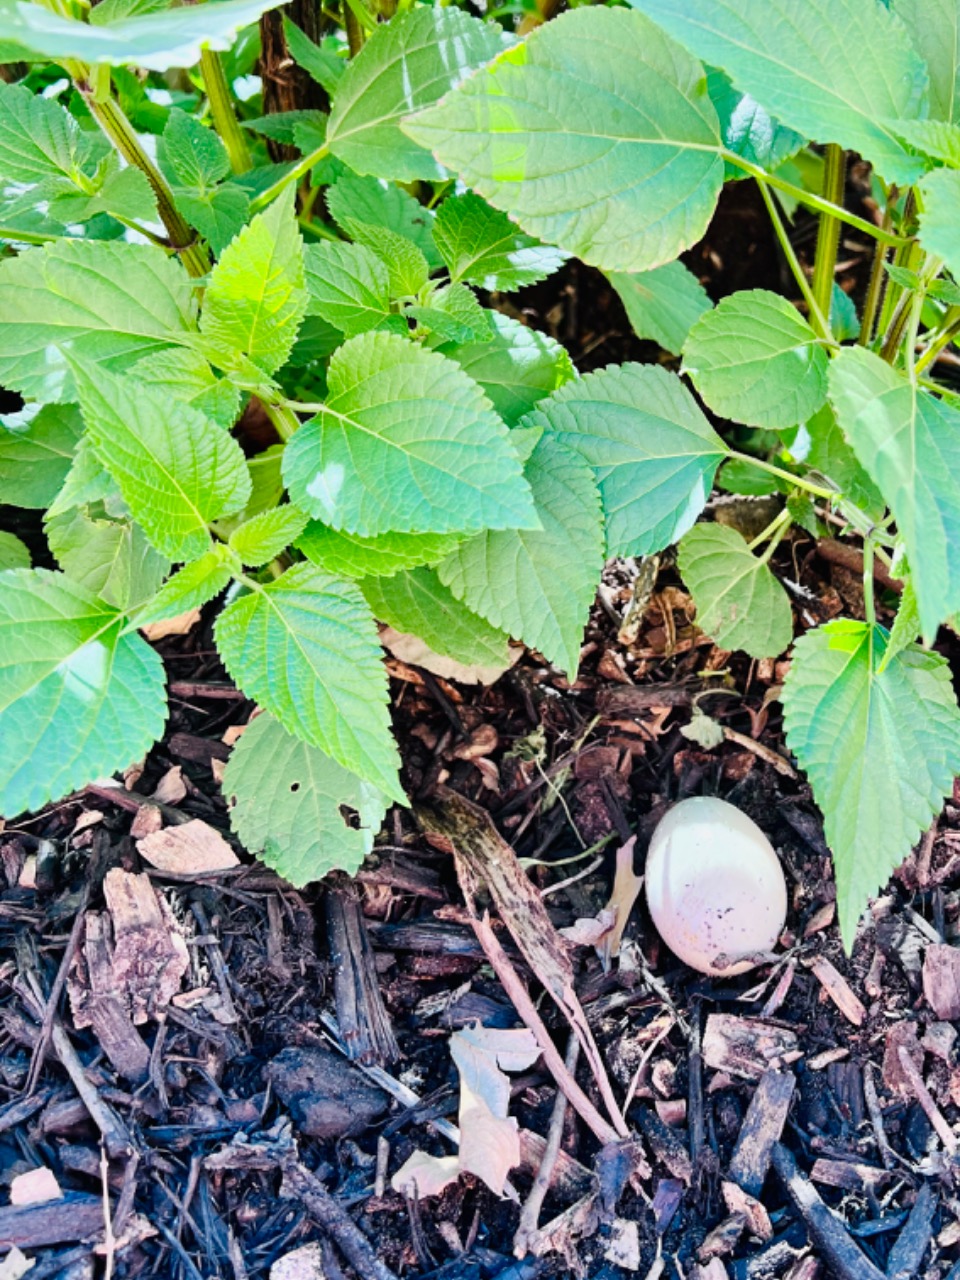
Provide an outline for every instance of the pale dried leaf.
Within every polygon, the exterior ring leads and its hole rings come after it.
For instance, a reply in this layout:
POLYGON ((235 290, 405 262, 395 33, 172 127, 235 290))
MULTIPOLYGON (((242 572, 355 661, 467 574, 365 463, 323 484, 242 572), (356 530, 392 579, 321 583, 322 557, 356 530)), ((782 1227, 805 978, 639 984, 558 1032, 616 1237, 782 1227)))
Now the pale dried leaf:
POLYGON ((442 678, 464 684, 492 685, 518 661, 523 652, 523 647, 511 645, 509 649, 509 661, 501 665, 467 665, 436 653, 417 637, 397 631, 390 627, 382 627, 380 631, 380 642, 394 657, 411 666, 422 668, 442 678))
POLYGON ((63 1193, 52 1170, 45 1167, 39 1167, 14 1177, 10 1185, 10 1204, 16 1206, 23 1206, 42 1203, 62 1198, 63 1193))
POLYGON ((157 804, 177 805, 186 797, 187 789, 183 777, 183 771, 181 766, 177 765, 168 769, 159 782, 151 798, 157 804))
POLYGON ((643 884, 643 878, 634 873, 633 856, 636 839, 635 835, 617 850, 614 885, 607 907, 615 912, 616 918, 614 926, 597 950, 604 968, 608 968, 611 960, 619 955, 621 939, 629 917, 643 884))
POLYGON ((140 629, 142 634, 147 640, 154 642, 167 637, 185 635, 199 622, 201 616, 199 608, 194 608, 173 618, 147 624, 140 629))
POLYGON ((611 1225, 609 1240, 604 1253, 605 1260, 630 1271, 638 1271, 641 1263, 639 1232, 639 1224, 635 1221, 616 1217, 611 1225))
POLYGON ((594 917, 582 917, 575 920, 574 925, 558 929, 561 936, 574 945, 591 946, 598 948, 616 924, 617 916, 615 909, 604 908, 594 917))
POLYGON ((327 1280, 323 1264, 322 1249, 320 1243, 311 1243, 294 1250, 274 1262, 269 1273, 270 1280, 327 1280))
POLYGON ((22 1280, 35 1265, 37 1259, 28 1259, 15 1245, 0 1264, 0 1280, 22 1280))
POLYGON ((185 823, 155 832, 137 841, 137 847, 142 857, 159 870, 169 873, 184 874, 222 871, 239 865, 239 859, 222 835, 201 819, 194 819, 185 823))
POLYGON ((391 1180, 392 1189, 402 1194, 411 1194, 415 1188, 418 1200, 439 1194, 459 1177, 461 1169, 459 1156, 455 1155, 437 1157, 418 1150, 413 1153, 391 1180))
POLYGON ((83 812, 76 821, 72 834, 75 837, 83 831, 92 827, 102 822, 104 816, 103 812, 95 809, 91 809, 83 812))

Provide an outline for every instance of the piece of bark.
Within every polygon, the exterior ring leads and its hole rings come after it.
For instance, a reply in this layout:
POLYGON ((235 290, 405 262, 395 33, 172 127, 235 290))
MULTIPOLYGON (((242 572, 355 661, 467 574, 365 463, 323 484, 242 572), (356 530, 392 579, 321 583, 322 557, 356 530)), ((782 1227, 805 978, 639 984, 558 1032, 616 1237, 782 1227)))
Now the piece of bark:
POLYGON ((85 920, 85 940, 68 979, 68 989, 75 1027, 79 1028, 92 1027, 99 1043, 119 1074, 140 1085, 148 1079, 150 1056, 148 1048, 134 1026, 130 1013, 130 998, 118 982, 114 967, 111 919, 109 913, 87 912, 85 920))
POLYGON ((693 1165, 686 1145, 681 1134, 667 1126, 656 1113, 643 1106, 636 1109, 636 1118, 638 1127, 656 1156, 673 1177, 677 1178, 689 1185, 693 1176, 693 1165))
POLYGON ((9 1249, 14 1246, 24 1249, 33 1249, 91 1239, 101 1233, 104 1227, 103 1202, 99 1196, 79 1193, 69 1193, 61 1199, 49 1201, 43 1204, 0 1208, 0 1249, 9 1249))
POLYGON ((742 1215, 747 1229, 753 1235, 765 1243, 773 1238, 774 1232, 768 1212, 760 1200, 744 1191, 739 1185, 731 1181, 723 1181, 722 1192, 725 1204, 730 1213, 742 1215))
POLYGON ((168 740, 168 748, 171 754, 177 758, 210 767, 213 760, 225 761, 229 759, 230 749, 224 742, 186 733, 174 733, 168 740))
POLYGON ((380 1260, 374 1247, 340 1203, 328 1193, 318 1178, 292 1157, 282 1164, 283 1180, 281 1194, 293 1197, 301 1202, 314 1222, 335 1241, 359 1276, 367 1280, 397 1280, 395 1273, 380 1260))
POLYGON ((927 947, 924 957, 922 975, 924 997, 939 1019, 951 1021, 960 1017, 960 948, 938 943, 927 947))
POLYGON ((759 1079, 769 1070, 778 1068, 796 1059, 799 1055, 797 1037, 793 1031, 759 1019, 726 1014, 711 1014, 707 1019, 703 1040, 702 1053, 705 1064, 714 1069, 749 1080, 759 1079))
POLYGON ((192 819, 185 823, 155 832, 137 841, 137 848, 142 857, 154 867, 163 872, 182 874, 208 873, 226 870, 240 865, 239 859, 223 836, 202 819, 192 819))
POLYGON ((852 990, 844 977, 825 956, 817 956, 809 963, 809 967, 814 974, 829 997, 847 1020, 859 1028, 866 1019, 867 1011, 863 1004, 852 990))
POLYGON ((760 1197, 770 1162, 772 1152, 782 1133, 796 1085, 795 1077, 790 1073, 768 1071, 761 1079, 752 1099, 738 1137, 727 1175, 751 1196, 760 1197))
POLYGON ((10 1185, 10 1205, 21 1206, 39 1204, 63 1198, 63 1193, 52 1170, 44 1166, 40 1166, 14 1177, 10 1185))
POLYGON ((913 1096, 912 1080, 904 1072, 899 1054, 901 1047, 906 1050, 919 1071, 923 1065, 924 1052, 918 1040, 916 1023, 909 1021, 901 1021, 893 1024, 887 1032, 884 1048, 882 1071, 884 1084, 889 1091, 902 1098, 908 1098, 913 1096))
POLYGON ((813 1182, 843 1190, 861 1192, 867 1187, 874 1188, 881 1182, 890 1176, 887 1170, 858 1162, 821 1158, 817 1158, 811 1170, 810 1177, 813 1182))
POLYGON ((930 1183, 925 1182, 921 1186, 906 1222, 893 1246, 887 1259, 886 1272, 888 1280, 910 1280, 919 1274, 924 1255, 932 1237, 934 1216, 937 1206, 937 1198, 930 1183))
POLYGON ((704 1264, 715 1258, 726 1256, 732 1253, 743 1232, 746 1222, 745 1215, 738 1213, 730 1215, 710 1231, 697 1251, 698 1262, 704 1264))
POLYGON ((344 874, 329 877, 326 899, 326 915, 329 946, 334 976, 334 989, 338 1022, 343 1042, 352 1060, 384 1066, 397 1060, 400 1051, 382 998, 371 945, 356 888, 344 874))
POLYGON ((120 868, 113 868, 105 876, 103 888, 113 925, 114 944, 112 961, 115 981, 128 1004, 133 1022, 139 1024, 163 1011, 180 988, 182 978, 189 967, 189 956, 183 936, 164 899, 158 895, 148 875, 128 873, 120 868))

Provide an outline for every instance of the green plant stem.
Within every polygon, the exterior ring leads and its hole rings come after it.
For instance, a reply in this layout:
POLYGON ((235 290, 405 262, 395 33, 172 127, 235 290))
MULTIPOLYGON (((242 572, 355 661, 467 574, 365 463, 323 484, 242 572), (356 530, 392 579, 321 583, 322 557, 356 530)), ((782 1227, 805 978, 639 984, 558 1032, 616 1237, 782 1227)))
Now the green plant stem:
POLYGON ((365 41, 365 32, 350 0, 344 0, 343 7, 343 18, 351 58, 355 57, 361 50, 365 41))
POLYGON ((264 409, 281 440, 285 442, 298 430, 301 424, 289 404, 281 403, 270 403, 262 400, 264 409))
POLYGON ((294 167, 256 197, 251 203, 251 212, 255 213, 260 211, 272 202, 289 184, 297 182, 317 164, 330 153, 327 145, 323 144, 298 162, 294 167))
POLYGON ((787 518, 781 522, 779 526, 775 531, 762 555, 760 559, 763 564, 768 564, 773 555, 780 543, 786 535, 792 522, 787 511, 787 518))
POLYGON ((791 518, 787 508, 783 508, 765 528, 753 540, 748 543, 748 548, 751 552, 765 541, 773 537, 781 526, 788 522, 791 518))
MULTIPOLYGON (((902 293, 900 286, 896 286, 892 280, 888 280, 884 294, 877 327, 879 333, 884 333, 888 330, 895 305, 902 293)), ((920 250, 916 240, 910 239, 896 248, 892 264, 898 267, 910 268, 915 255, 919 255, 920 250)), ((914 216, 916 207, 915 191, 911 188, 906 195, 900 223, 901 228, 909 227, 914 216)))
POLYGON ((757 184, 766 206, 776 235, 795 280, 808 307, 811 323, 820 337, 826 340, 833 340, 829 322, 820 307, 794 250, 774 199, 765 182, 758 180, 757 184))
POLYGON ((945 317, 939 332, 928 344, 918 359, 915 366, 915 373, 918 375, 931 365, 960 332, 960 307, 951 307, 945 317))
POLYGON ((39 246, 62 239, 68 239, 74 237, 63 236, 33 232, 19 231, 10 227, 0 226, 0 241, 10 241, 39 246))
POLYGON ((734 450, 729 450, 729 457, 746 463, 775 476, 783 480, 787 483, 828 501, 834 501, 840 496, 837 492, 824 487, 815 485, 805 479, 757 457, 734 450))
POLYGON ((862 586, 864 601, 865 620, 870 625, 869 644, 869 670, 873 673, 874 639, 876 620, 874 593, 874 579, 873 575, 874 545, 872 539, 868 537, 864 541, 862 586))
POLYGON ((205 47, 201 52, 200 63, 201 73, 215 127, 226 148, 233 173, 237 175, 248 172, 252 167, 252 160, 246 137, 239 125, 234 109, 221 58, 218 52, 205 47))
MULTIPOLYGON (((824 212, 820 215, 813 276, 813 291, 822 312, 830 314, 841 224, 836 216, 824 212)), ((823 195, 832 204, 837 206, 843 203, 846 167, 844 150, 836 144, 828 144, 825 149, 825 161, 823 195)))
MULTIPOLYGON (((887 252, 887 246, 879 240, 875 245, 875 249, 863 309, 858 345, 868 346, 872 338, 873 330, 886 277, 885 267, 887 252)), ((888 190, 881 226, 885 230, 892 228, 892 209, 899 194, 895 185, 888 190)))

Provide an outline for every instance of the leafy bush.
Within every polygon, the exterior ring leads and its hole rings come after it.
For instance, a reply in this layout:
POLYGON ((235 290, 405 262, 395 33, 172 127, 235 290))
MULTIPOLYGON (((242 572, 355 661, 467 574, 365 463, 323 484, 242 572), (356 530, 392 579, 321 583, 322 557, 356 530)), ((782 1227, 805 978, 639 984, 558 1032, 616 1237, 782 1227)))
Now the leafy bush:
POLYGON ((229 0, 171 9, 161 0, 58 0, 48 8, 0 0, 0 59, 29 65, 21 83, 0 84, 0 305, 0 382, 25 400, 0 426, 0 501, 41 510, 56 571, 36 567, 13 535, 0 540, 0 806, 8 816, 43 805, 142 755, 162 732, 166 711, 162 664, 139 630, 222 596, 215 641, 228 672, 267 712, 239 742, 225 776, 238 835, 297 883, 361 860, 388 802, 403 800, 375 618, 467 663, 489 661, 515 636, 571 676, 605 556, 646 556, 679 541, 679 563, 705 629, 721 644, 770 658, 792 643, 792 608, 770 560, 794 519, 816 534, 828 517, 863 538, 865 619, 827 622, 798 639, 783 691, 787 741, 812 782, 836 861, 841 927, 849 945, 862 907, 932 819, 960 766, 960 717, 944 660, 923 646, 960 611, 960 402, 932 376, 960 324, 960 75, 956 0, 814 0, 774 7, 763 0, 636 0, 631 8, 578 7, 520 38, 456 8, 406 3, 384 23, 358 3, 345 8, 352 55, 337 34, 317 44, 287 24, 291 55, 330 94, 331 110, 256 116, 260 102, 232 97, 257 56, 251 24, 271 0, 229 0), (682 357, 682 371, 630 363, 578 377, 562 347, 483 303, 548 276, 572 255, 607 272, 637 332, 682 357), (737 293, 713 306, 678 257, 705 233, 725 181, 757 181, 805 308, 763 289, 737 293), (782 493, 782 512, 755 541, 698 518, 713 486, 782 493), (877 244, 862 315, 833 284, 840 231, 847 224, 877 244), (871 163, 879 224, 844 209, 844 148, 871 163), (815 270, 808 281, 786 236, 785 217, 800 203, 821 216, 815 270), (247 457, 232 430, 252 396, 264 407, 279 442, 247 457), (875 621, 873 561, 878 558, 904 585, 892 633, 875 621), (750 444, 735 452, 715 423, 726 418, 750 444), (300 155, 274 163, 265 140, 300 155), (341 804, 360 814, 360 829, 344 828, 341 804))

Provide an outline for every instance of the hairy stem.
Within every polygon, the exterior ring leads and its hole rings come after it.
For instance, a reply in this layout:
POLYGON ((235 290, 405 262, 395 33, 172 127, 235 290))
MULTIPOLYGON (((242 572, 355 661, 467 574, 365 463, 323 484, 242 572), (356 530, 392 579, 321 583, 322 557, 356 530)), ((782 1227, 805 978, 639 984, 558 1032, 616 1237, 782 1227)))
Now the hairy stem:
MULTIPOLYGON (((886 277, 885 268, 888 246, 878 240, 875 246, 868 285, 864 303, 860 334, 857 341, 859 345, 868 346, 872 338, 874 325, 886 277)), ((895 185, 888 190, 881 226, 885 231, 892 227, 892 210, 898 195, 897 189, 895 185)))
POLYGON ((939 355, 960 333, 960 307, 951 307, 944 318, 944 322, 939 331, 930 341, 916 362, 915 373, 918 375, 935 362, 939 355))
MULTIPOLYGON (((813 278, 813 291, 820 309, 829 316, 831 308, 832 295, 840 236, 841 221, 833 214, 821 213, 819 224, 813 278)), ((846 166, 844 150, 836 144, 828 144, 825 150, 825 165, 823 195, 832 205, 841 205, 843 201, 846 166)))
POLYGON ((239 175, 251 170, 252 161, 246 137, 239 125, 234 109, 220 56, 216 51, 206 48, 201 51, 200 66, 204 85, 216 129, 226 148, 233 173, 239 175))

